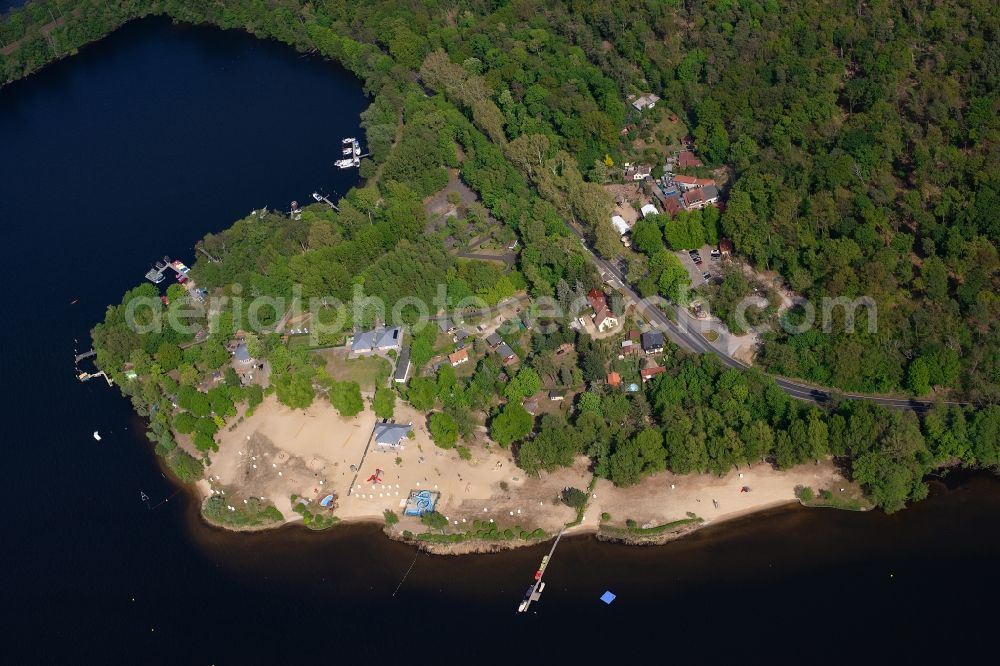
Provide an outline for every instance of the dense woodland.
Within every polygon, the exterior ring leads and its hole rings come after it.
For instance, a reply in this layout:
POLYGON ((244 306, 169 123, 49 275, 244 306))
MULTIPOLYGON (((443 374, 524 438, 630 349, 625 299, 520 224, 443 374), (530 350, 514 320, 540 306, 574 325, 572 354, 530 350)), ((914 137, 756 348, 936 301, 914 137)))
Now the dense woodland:
MULTIPOLYGON (((690 128, 702 160, 729 173, 724 209, 636 230, 637 254, 629 257, 629 275, 644 293, 676 297, 685 284, 670 248, 727 235, 757 267, 779 271, 793 289, 811 298, 870 295, 879 304, 876 333, 859 320, 854 330, 770 335, 757 358, 765 370, 849 390, 873 392, 943 390, 988 404, 1000 398, 1000 283, 997 140, 1000 12, 993 2, 974 0, 843 3, 716 0, 703 2, 372 2, 268 0, 38 0, 0 20, 0 78, 16 80, 135 18, 152 14, 250 31, 337 60, 361 78, 373 102, 361 119, 373 157, 361 167, 367 182, 343 198, 340 213, 310 206, 298 220, 248 218, 198 244, 205 256, 193 269, 200 285, 225 294, 238 282, 245 295, 289 295, 293 284, 303 284, 304 296, 344 297, 355 287, 390 300, 446 284, 452 301, 474 292, 494 302, 518 289, 561 298, 596 281, 565 222, 577 223, 607 258, 626 253, 608 223, 611 199, 599 183, 633 150, 618 131, 639 118, 624 100, 633 93, 654 91, 690 128), (457 168, 494 217, 518 235, 523 245, 516 272, 493 276, 455 259, 427 229, 420 200, 445 186, 448 168, 457 168)), ((469 381, 418 376, 405 392, 414 405, 441 410, 434 429, 448 444, 473 431, 472 410, 487 414, 494 440, 517 447, 520 463, 531 472, 564 463, 576 452, 592 456, 596 473, 625 484, 658 469, 717 471, 765 457, 782 466, 831 454, 844 457, 881 506, 891 510, 923 494, 922 475, 935 466, 954 463, 996 465, 997 409, 939 408, 922 419, 849 402, 821 410, 789 401, 761 374, 733 376, 707 361, 672 355, 670 372, 633 397, 586 391, 571 425, 546 416, 536 425, 517 400, 536 384, 531 375, 501 379, 500 370, 485 361, 469 381), (625 416, 629 427, 602 431, 625 416)), ((123 329, 120 306, 94 331, 99 363, 119 379, 125 362, 140 370, 142 381, 129 391, 138 411, 152 416, 152 436, 172 451, 167 401, 227 361, 222 344, 242 313, 225 311, 203 345, 171 334, 141 336, 123 329)), ((355 406, 352 387, 339 386, 310 356, 262 335, 255 350, 273 361, 280 400, 306 405, 318 390, 349 413, 355 406)), ((186 390, 181 425, 210 451, 211 426, 230 412, 229 402, 255 398, 232 386, 209 397, 209 410, 186 390)), ((555 371, 562 385, 594 385, 612 362, 575 339, 580 365, 555 371)), ((510 340, 536 379, 547 374, 543 340, 510 340)), ((429 359, 434 344, 417 337, 414 360, 429 359)))

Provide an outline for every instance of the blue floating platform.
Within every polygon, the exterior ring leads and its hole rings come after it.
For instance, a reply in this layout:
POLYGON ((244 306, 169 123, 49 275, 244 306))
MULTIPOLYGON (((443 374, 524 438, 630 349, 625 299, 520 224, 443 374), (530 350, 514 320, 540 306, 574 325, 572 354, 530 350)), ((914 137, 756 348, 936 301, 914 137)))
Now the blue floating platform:
POLYGON ((609 605, 616 599, 616 595, 609 591, 607 591, 601 595, 600 600, 609 605))

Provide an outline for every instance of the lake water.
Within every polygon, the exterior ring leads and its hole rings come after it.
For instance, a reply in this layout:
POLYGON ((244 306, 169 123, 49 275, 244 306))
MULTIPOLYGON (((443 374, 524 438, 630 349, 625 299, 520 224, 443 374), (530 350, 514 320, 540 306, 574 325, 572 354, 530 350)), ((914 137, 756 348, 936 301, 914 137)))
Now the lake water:
POLYGON ((977 644, 994 636, 1000 550, 1000 482, 982 475, 934 486, 931 499, 893 516, 785 509, 708 529, 660 548, 625 548, 582 537, 560 543, 537 614, 518 616, 513 611, 547 545, 490 556, 430 557, 383 538, 376 527, 346 527, 318 535, 293 527, 265 534, 235 535, 205 527, 184 494, 150 512, 138 497, 142 489, 157 503, 176 491, 162 476, 127 402, 101 382, 78 383, 72 375, 74 340, 85 346, 90 326, 164 253, 191 262, 193 242, 259 206, 283 207, 319 188, 343 194, 357 176, 334 168, 340 136, 358 133, 358 114, 367 105, 358 81, 337 67, 240 34, 150 20, 132 26, 0 94, 0 225, 6 237, 4 311, 0 365, 4 381, 3 498, 9 517, 4 543, 5 663, 248 664, 375 657, 381 662, 536 661, 542 654, 590 663, 603 654, 651 660, 836 661, 946 653, 951 658, 973 655, 977 644), (608 588, 620 596, 610 607, 596 600, 608 588))

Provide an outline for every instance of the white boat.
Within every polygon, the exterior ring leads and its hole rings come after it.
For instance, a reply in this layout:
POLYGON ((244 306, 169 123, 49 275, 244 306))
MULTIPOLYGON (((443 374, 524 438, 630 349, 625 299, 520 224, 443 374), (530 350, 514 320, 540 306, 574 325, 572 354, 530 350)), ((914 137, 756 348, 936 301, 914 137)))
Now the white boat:
POLYGON ((312 195, 314 199, 318 202, 322 201, 324 199, 323 198, 318 192, 314 192, 312 195))
POLYGON ((346 145, 354 144, 353 143, 357 140, 353 137, 349 137, 351 138, 346 138, 342 139, 342 143, 346 145))
POLYGON ((344 147, 342 151, 342 154, 347 155, 351 155, 354 151, 353 147, 347 146, 349 147, 344 147))
POLYGON ((355 166, 355 160, 351 158, 344 159, 338 160, 334 163, 338 168, 345 169, 355 166))
POLYGON ((97 441, 101 441, 101 438, 98 431, 94 431, 93 434, 93 438, 97 441))
POLYGON ((353 152, 355 156, 360 156, 361 152, 359 141, 355 140, 353 142, 353 152))

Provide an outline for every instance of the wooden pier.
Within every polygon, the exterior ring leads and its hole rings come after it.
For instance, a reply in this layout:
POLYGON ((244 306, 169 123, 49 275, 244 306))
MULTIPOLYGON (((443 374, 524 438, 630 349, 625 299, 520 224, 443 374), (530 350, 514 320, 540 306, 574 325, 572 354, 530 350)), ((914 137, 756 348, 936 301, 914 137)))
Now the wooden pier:
POLYGON ((78 363, 82 360, 92 357, 96 355, 96 351, 92 349, 88 351, 81 354, 76 354, 74 363, 78 363))
POLYGON ((538 570, 536 571, 534 583, 529 587, 525 596, 518 606, 517 611, 522 613, 528 611, 531 603, 539 600, 543 591, 545 586, 542 577, 546 568, 550 564, 556 548, 563 533, 564 528, 559 531, 548 554, 542 560, 538 570))
POLYGON ((312 195, 314 199, 318 202, 324 202, 328 204, 332 208, 339 213, 339 208, 331 201, 324 195, 319 194, 318 192, 314 192, 312 195))

